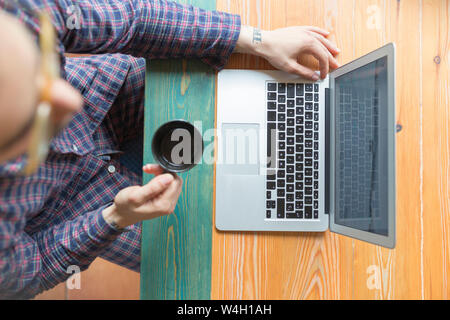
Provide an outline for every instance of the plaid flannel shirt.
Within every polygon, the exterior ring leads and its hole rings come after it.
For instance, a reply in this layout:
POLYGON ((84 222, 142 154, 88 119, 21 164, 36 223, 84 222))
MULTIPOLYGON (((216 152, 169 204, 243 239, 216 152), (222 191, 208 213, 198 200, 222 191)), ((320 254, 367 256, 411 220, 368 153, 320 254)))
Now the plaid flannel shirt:
POLYGON ((42 8, 50 13, 58 36, 63 68, 62 76, 84 95, 84 109, 75 115, 68 127, 52 140, 48 157, 33 176, 25 177, 15 175, 23 166, 24 155, 0 165, 0 298, 29 298, 66 280, 70 275, 69 266, 76 265, 83 271, 98 256, 139 272, 140 256, 141 224, 129 227, 127 233, 117 230, 105 222, 101 213, 113 200, 118 191, 126 187, 142 183, 142 173, 136 173, 120 161, 124 149, 142 136, 145 59, 189 57, 199 58, 217 70, 222 69, 234 48, 240 32, 241 21, 239 16, 215 11, 207 11, 187 5, 163 1, 140 0, 0 0, 0 7, 19 18, 36 36, 39 31, 38 19, 30 13, 42 8), (64 57, 64 52, 97 54, 89 57, 64 57))

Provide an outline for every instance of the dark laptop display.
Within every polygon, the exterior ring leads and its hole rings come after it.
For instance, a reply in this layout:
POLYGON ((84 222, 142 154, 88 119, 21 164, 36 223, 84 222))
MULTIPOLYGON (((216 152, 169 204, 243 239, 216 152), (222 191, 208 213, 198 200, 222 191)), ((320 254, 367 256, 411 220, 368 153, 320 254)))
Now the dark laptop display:
POLYGON ((387 160, 385 153, 387 142, 387 68, 387 56, 379 59, 336 78, 334 91, 336 104, 335 123, 336 132, 335 139, 336 153, 335 164, 336 176, 335 223, 360 230, 387 236, 388 232, 388 216, 387 160))

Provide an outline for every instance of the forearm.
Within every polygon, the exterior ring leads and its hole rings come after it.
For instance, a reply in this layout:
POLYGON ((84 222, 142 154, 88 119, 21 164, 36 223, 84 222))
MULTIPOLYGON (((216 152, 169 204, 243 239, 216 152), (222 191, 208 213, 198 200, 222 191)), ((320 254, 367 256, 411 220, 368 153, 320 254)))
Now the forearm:
MULTIPOLYGON (((67 270, 71 266, 75 266, 83 270, 87 268, 94 259, 105 251, 105 249, 122 233, 111 227, 103 218, 101 212, 103 208, 86 213, 75 219, 37 233, 31 236, 23 232, 19 235, 8 235, 9 241, 0 243, 2 248, 0 252, 0 298, 29 298, 66 280, 72 274, 67 270)), ((4 224, 9 223, 3 220, 4 224)))
POLYGON ((61 37, 67 52, 88 53, 123 53, 150 59, 179 58, 200 58, 217 69, 222 68, 234 48, 240 29, 240 16, 216 11, 210 11, 188 5, 170 1, 136 0, 114 0, 104 1, 82 0, 52 0, 58 3, 57 8, 61 8, 55 15, 55 21, 79 22, 68 26, 60 25, 61 37), (72 8, 71 12, 66 10, 72 8))
POLYGON ((240 16, 218 11, 210 11, 200 8, 169 1, 150 1, 143 6, 142 15, 142 28, 140 41, 136 41, 135 52, 144 53, 147 58, 199 58, 219 71, 224 66, 233 51, 240 32, 241 23, 240 16), (147 9, 151 8, 151 12, 147 9))
POLYGON ((83 214, 75 219, 41 232, 34 237, 45 262, 43 268, 47 284, 53 286, 60 282, 65 281, 70 274, 67 274, 67 268, 72 265, 79 266, 80 270, 84 270, 114 241, 122 233, 109 225, 104 219, 101 213, 106 206, 104 206, 96 210, 83 214))
POLYGON ((40 33, 37 21, 37 12, 44 10, 50 15, 60 41, 61 48, 70 53, 121 53, 149 59, 180 58, 199 58, 217 69, 223 68, 237 41, 241 25, 240 16, 218 11, 210 11, 173 1, 155 0, 24 0, 26 7, 18 5, 9 11, 23 21, 36 33, 40 33))

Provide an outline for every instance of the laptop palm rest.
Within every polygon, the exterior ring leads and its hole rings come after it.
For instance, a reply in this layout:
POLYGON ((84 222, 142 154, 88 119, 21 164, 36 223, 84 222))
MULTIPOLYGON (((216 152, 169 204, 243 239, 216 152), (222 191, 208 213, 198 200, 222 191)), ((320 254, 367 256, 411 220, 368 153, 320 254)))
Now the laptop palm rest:
POLYGON ((222 172, 223 175, 260 175, 260 163, 259 158, 260 144, 260 128, 259 124, 251 123, 223 123, 222 126, 220 143, 222 143, 222 150, 223 150, 221 162, 222 172))

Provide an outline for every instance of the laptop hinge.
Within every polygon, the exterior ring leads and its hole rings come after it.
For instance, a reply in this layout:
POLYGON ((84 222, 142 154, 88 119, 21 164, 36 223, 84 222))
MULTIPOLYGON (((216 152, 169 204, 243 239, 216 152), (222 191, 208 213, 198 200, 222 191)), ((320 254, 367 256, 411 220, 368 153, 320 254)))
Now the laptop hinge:
POLYGON ((330 203, 330 164, 330 107, 330 89, 325 87, 325 171, 325 213, 329 215, 330 203))

